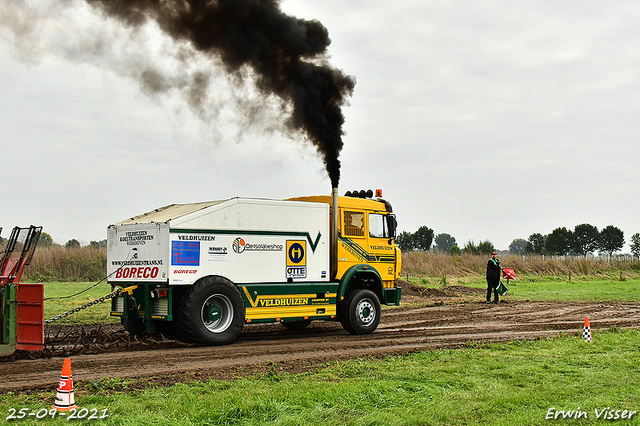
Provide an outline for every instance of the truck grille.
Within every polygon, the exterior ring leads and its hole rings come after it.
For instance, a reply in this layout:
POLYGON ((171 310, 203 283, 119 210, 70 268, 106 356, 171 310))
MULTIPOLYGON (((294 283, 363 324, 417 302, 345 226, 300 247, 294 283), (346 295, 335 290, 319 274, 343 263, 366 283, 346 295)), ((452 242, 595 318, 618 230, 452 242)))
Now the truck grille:
POLYGON ((154 299, 154 315, 157 315, 168 316, 169 312, 169 299, 167 298, 156 298, 158 299, 154 299))
POLYGON ((123 313, 124 311, 124 297, 122 296, 118 296, 113 299, 112 310, 114 312, 119 312, 123 313))

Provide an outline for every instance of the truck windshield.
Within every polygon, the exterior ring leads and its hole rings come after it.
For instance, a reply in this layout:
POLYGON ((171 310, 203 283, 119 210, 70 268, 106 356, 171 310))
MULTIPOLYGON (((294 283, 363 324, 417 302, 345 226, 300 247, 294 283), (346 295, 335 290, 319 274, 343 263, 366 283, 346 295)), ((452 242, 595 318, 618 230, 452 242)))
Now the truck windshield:
POLYGON ((389 235, 387 227, 387 222, 384 215, 373 213, 369 213, 369 236, 372 238, 389 238, 389 235))

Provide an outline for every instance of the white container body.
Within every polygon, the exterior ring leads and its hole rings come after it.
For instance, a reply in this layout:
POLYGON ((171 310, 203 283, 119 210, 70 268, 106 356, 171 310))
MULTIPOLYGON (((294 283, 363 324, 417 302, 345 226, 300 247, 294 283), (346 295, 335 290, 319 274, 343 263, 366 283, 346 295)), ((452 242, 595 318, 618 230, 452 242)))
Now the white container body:
POLYGON ((110 226, 108 230, 108 272, 111 276, 108 281, 113 283, 162 282, 174 285, 190 285, 203 276, 216 275, 225 277, 237 284, 250 283, 317 282, 329 281, 329 205, 325 203, 239 198, 224 201, 170 206, 110 226))

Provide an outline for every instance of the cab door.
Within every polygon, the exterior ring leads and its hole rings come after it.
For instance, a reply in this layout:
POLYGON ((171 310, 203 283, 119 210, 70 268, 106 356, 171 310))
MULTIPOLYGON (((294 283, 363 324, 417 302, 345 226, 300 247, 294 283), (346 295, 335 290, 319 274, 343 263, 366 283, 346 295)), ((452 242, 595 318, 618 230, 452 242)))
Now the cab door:
POLYGON ((396 276, 396 265, 397 267, 395 244, 393 243, 392 232, 389 227, 390 221, 388 214, 376 212, 368 212, 367 216, 368 228, 368 241, 369 263, 377 269, 383 280, 384 287, 389 288, 393 287, 393 282, 396 276))
POLYGON ((340 243, 338 249, 338 270, 337 279, 340 279, 348 269, 357 264, 370 263, 370 254, 368 251, 368 239, 366 229, 366 212, 360 209, 345 209, 341 209, 340 243))

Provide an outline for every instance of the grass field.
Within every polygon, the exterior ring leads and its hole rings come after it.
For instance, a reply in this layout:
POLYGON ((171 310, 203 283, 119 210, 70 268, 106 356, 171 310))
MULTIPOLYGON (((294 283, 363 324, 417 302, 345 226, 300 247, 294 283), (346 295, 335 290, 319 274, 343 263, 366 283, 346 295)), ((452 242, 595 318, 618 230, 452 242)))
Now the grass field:
MULTIPOLYGON (((376 360, 360 360, 330 363, 316 372, 296 375, 278 373, 275 367, 270 374, 227 382, 214 381, 160 388, 129 380, 108 378, 92 383, 81 382, 76 384, 76 402, 82 407, 110 417, 95 420, 96 424, 142 425, 442 425, 599 424, 639 424, 640 400, 640 332, 636 330, 612 330, 594 333, 594 343, 583 342, 579 337, 563 336, 543 340, 481 345, 472 342, 464 349, 446 349, 376 360)), ((575 280, 544 278, 538 282, 523 278, 509 284, 511 292, 504 298, 513 300, 627 301, 640 300, 640 279, 575 280)), ((32 395, 0 395, 0 420, 20 411, 43 414, 52 404, 56 393, 54 388, 51 392, 32 395)), ((103 283, 88 292, 70 299, 47 301, 45 318, 107 294, 110 288, 103 283)), ((90 308, 66 318, 69 322, 100 322, 108 319, 108 302, 90 308)), ((46 283, 45 297, 73 294, 88 287, 91 283, 46 283)), ((8 419, 17 424, 52 424, 67 420, 30 419, 8 419)), ((481 278, 474 277, 448 282, 482 288, 486 285, 481 278)), ((415 285, 442 286, 442 281, 432 278, 410 278, 415 285)))
MULTIPOLYGON (((623 281, 609 280, 598 280, 582 282, 571 282, 561 281, 551 282, 547 281, 543 282, 517 281, 508 283, 509 292, 506 297, 516 300, 541 300, 548 301, 552 300, 563 301, 583 301, 587 302, 606 301, 629 301, 640 300, 640 280, 634 280, 623 281)), ((486 283, 480 287, 486 288, 486 283)))
MULTIPOLYGON (((468 425, 482 424, 503 425, 536 425, 549 424, 548 416, 561 416, 553 422, 565 424, 594 424, 611 422, 601 419, 612 411, 612 416, 633 413, 630 420, 617 419, 624 424, 638 424, 640 405, 640 361, 637 355, 640 348, 640 332, 631 329, 623 332, 612 330, 594 335, 594 343, 587 343, 576 337, 562 336, 551 339, 488 345, 470 345, 465 349, 432 351, 408 356, 390 357, 380 361, 359 360, 333 363, 315 373, 295 375, 274 373, 227 382, 214 381, 161 388, 151 388, 127 392, 130 382, 118 379, 104 379, 97 383, 83 383, 76 387, 76 401, 82 408, 108 414, 108 418, 94 421, 98 424, 129 425, 468 425), (571 413, 572 419, 562 418, 571 413)), ((0 395, 0 415, 5 418, 20 409, 43 414, 52 404, 53 393, 24 396, 0 395)), ((33 418, 14 422, 26 425, 55 423, 52 419, 37 421, 33 418)))
MULTIPOLYGON (((549 300, 585 302, 606 301, 633 301, 640 300, 640 279, 630 279, 622 281, 615 279, 578 280, 569 282, 562 279, 545 279, 541 281, 533 281, 534 278, 522 278, 508 284, 509 292, 502 300, 549 300)), ((45 305, 45 320, 104 296, 110 292, 110 286, 104 282, 88 291, 71 298, 46 300, 45 305)), ((63 324, 81 324, 105 322, 118 322, 119 318, 109 317, 110 303, 107 301, 80 311, 58 321, 63 324)), ((49 282, 45 284, 45 298, 73 295, 92 286, 95 283, 79 282, 69 283, 49 282)), ((480 277, 458 279, 446 284, 456 284, 479 288, 486 288, 486 283, 480 277)), ((442 281, 438 279, 416 278, 410 276, 410 282, 415 285, 427 287, 442 287, 442 281)))
MULTIPOLYGON (((67 296, 73 295, 93 286, 96 283, 78 282, 48 282, 44 284, 44 293, 45 301, 44 318, 46 320, 81 306, 87 303, 98 299, 110 293, 111 287, 107 283, 103 282, 83 293, 69 298, 67 296), (58 297, 65 297, 61 299, 58 297)), ((108 322, 119 322, 119 318, 109 316, 110 306, 110 300, 81 310, 57 321, 60 324, 84 324, 108 322)))
MULTIPOLYGON (((640 278, 622 280, 616 279, 599 279, 566 281, 560 278, 556 278, 524 277, 515 281, 502 280, 509 287, 509 292, 503 300, 573 301, 578 302, 617 301, 633 301, 640 300, 640 278)), ((447 280, 446 285, 461 285, 478 288, 486 289, 486 281, 480 277, 447 280)), ((443 284, 442 279, 409 277, 409 282, 414 285, 424 287, 441 288, 443 284)))

